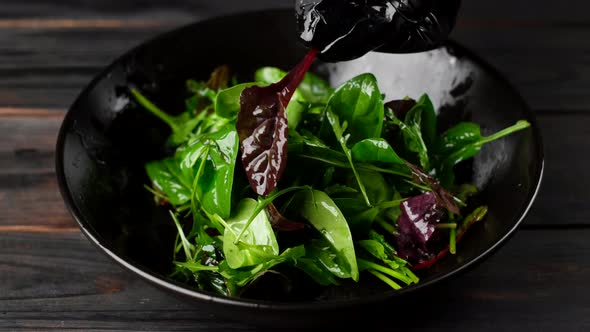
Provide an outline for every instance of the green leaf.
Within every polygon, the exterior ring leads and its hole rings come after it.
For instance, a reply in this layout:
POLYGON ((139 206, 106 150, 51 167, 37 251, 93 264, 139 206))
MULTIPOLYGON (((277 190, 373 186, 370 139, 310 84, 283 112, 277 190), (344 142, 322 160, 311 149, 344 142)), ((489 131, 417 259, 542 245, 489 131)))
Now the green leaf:
POLYGON ((315 190, 307 190, 297 194, 300 204, 300 214, 313 225, 331 245, 337 254, 347 266, 342 268, 353 280, 358 281, 358 270, 352 237, 351 233, 346 220, 336 205, 328 195, 321 191, 315 190))
MULTIPOLYGON (((289 129, 293 130, 297 128, 303 116, 308 110, 310 104, 325 104, 330 96, 333 90, 328 83, 315 75, 307 72, 302 81, 294 93, 292 99, 285 110, 287 114, 288 124, 289 129)), ((281 80, 287 73, 275 67, 263 67, 256 71, 255 76, 255 81, 266 85, 275 83, 281 80)))
POLYGON ((190 184, 185 182, 179 167, 179 162, 173 157, 164 159, 152 161, 148 162, 145 166, 146 171, 153 185, 166 196, 170 203, 176 206, 181 205, 189 201, 192 194, 191 193, 190 184))
POLYGON ((215 113, 218 115, 225 118, 235 118, 240 110, 240 98, 241 94, 244 89, 255 85, 255 83, 251 82, 249 83, 244 83, 221 90, 217 95, 215 99, 215 107, 214 105, 215 113))
POLYGON ((303 80, 298 88, 304 100, 312 104, 326 104, 328 101, 334 90, 330 85, 330 84, 318 76, 309 72, 305 75, 303 80))
POLYGON ((359 261, 360 268, 380 272, 403 282, 407 284, 416 283, 420 280, 416 277, 407 266, 408 262, 395 255, 395 250, 385 239, 382 235, 372 230, 369 234, 369 239, 358 241, 358 245, 380 262, 386 264, 388 267, 383 266, 364 259, 359 261))
POLYGON ((323 270, 330 272, 333 275, 339 278, 351 278, 350 268, 348 268, 349 264, 344 260, 344 256, 338 254, 328 240, 323 238, 319 239, 316 239, 305 245, 306 251, 306 256, 308 259, 312 259, 321 266, 323 270))
POLYGON ((338 115, 334 114, 331 109, 327 109, 326 115, 329 123, 330 124, 337 139, 340 144, 341 148, 345 155, 351 168, 360 190, 367 206, 372 206, 366 192, 365 188, 356 169, 352 159, 352 151, 348 148, 347 143, 350 136, 349 134, 343 135, 347 127, 347 121, 341 124, 338 115))
MULTIPOLYGON (((302 81, 296 91, 298 95, 293 97, 297 100, 298 98, 312 104, 326 104, 334 90, 329 83, 312 73, 308 72, 305 75, 302 81)), ((279 68, 271 67, 265 67, 258 69, 255 73, 255 78, 256 82, 267 84, 275 83, 282 79, 287 73, 279 68)))
POLYGON ((229 266, 227 259, 223 261, 219 264, 219 270, 221 274, 226 280, 227 283, 234 285, 233 289, 243 287, 275 266, 279 264, 291 261, 295 262, 301 257, 305 255, 305 249, 303 245, 287 249, 280 255, 270 258, 256 265, 236 269, 229 266))
POLYGON ((413 109, 421 109, 420 115, 421 119, 420 125, 421 129, 420 131, 423 139, 427 147, 432 146, 436 141, 437 123, 437 118, 433 103, 432 102, 427 94, 423 94, 417 102, 413 109))
POLYGON ((423 139, 421 129, 423 107, 413 107, 406 115, 405 121, 402 121, 393 115, 393 123, 400 127, 406 149, 417 154, 420 164, 425 171, 430 170, 430 163, 428 153, 428 149, 423 139))
POLYGON ((279 254, 279 249, 274 232, 265 211, 260 211, 248 226, 248 221, 255 211, 257 203, 254 199, 246 198, 239 202, 234 215, 230 218, 226 220, 227 226, 224 233, 223 250, 228 266, 235 269, 246 266, 251 266, 263 263, 279 254), (235 245, 234 242, 238 234, 242 234, 239 242, 235 245))
POLYGON ((257 83, 268 84, 272 84, 277 82, 281 80, 287 73, 279 68, 273 67, 262 67, 257 70, 254 75, 255 80, 257 83))
POLYGON ((323 264, 316 256, 312 256, 310 257, 303 257, 296 260, 295 266, 303 271, 311 277, 315 281, 319 284, 323 286, 334 285, 338 285, 338 282, 335 277, 323 264))
POLYGON ((187 182, 194 183, 194 192, 203 209, 212 214, 217 214, 223 218, 229 217, 231 209, 231 196, 234 179, 234 170, 239 148, 238 134, 232 125, 227 125, 218 131, 200 135, 189 143, 184 149, 180 150, 177 157, 181 161, 180 166, 183 176, 187 182))
POLYGON ((171 127, 172 133, 168 139, 168 144, 172 146, 177 146, 189 139, 193 131, 200 124, 201 119, 197 117, 191 117, 187 111, 177 116, 170 115, 161 110, 144 96, 136 89, 131 89, 131 93, 139 104, 151 113, 159 118, 171 127))
POLYGON ((303 117, 303 114, 308 110, 308 104, 296 99, 298 98, 293 98, 289 103, 286 110, 288 125, 289 130, 294 130, 297 128, 303 117))
POLYGON ((365 139, 358 142, 352 147, 352 156, 355 161, 371 163, 398 164, 406 166, 404 160, 397 155, 397 154, 386 140, 381 138, 374 138, 370 139, 365 139))
POLYGON ((392 199, 393 193, 393 188, 385 179, 379 172, 371 170, 359 170, 359 175, 362 183, 364 184, 367 195, 370 201, 372 206, 374 206, 382 202, 387 201, 392 199))
POLYGON ((383 125, 384 113, 383 97, 379 90, 375 76, 371 74, 367 73, 353 78, 341 85, 331 96, 326 107, 327 113, 333 113, 343 122, 348 124, 350 136, 348 143, 353 144, 367 138, 380 138, 383 125))
POLYGON ((511 134, 529 127, 530 123, 524 120, 520 120, 515 124, 509 127, 503 129, 489 136, 478 136, 480 130, 476 130, 474 125, 460 124, 450 129, 442 135, 442 141, 447 143, 451 147, 447 148, 444 142, 440 149, 446 153, 437 154, 437 159, 440 160, 439 169, 437 173, 442 185, 448 188, 454 181, 454 166, 462 161, 471 158, 481 151, 481 148, 486 144, 504 137, 511 134))
POLYGON ((458 149, 466 145, 477 141, 481 138, 480 127, 478 124, 471 122, 461 122, 441 134, 435 149, 436 154, 446 156, 458 149))

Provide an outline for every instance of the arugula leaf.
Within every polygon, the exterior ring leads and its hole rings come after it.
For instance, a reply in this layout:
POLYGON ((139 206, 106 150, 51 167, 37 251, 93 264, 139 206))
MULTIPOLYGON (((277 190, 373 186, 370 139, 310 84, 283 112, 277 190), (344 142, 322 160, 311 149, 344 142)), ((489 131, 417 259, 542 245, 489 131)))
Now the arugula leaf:
POLYGON ((365 260, 363 263, 367 269, 376 269, 385 273, 407 284, 417 283, 418 279, 407 266, 407 262, 399 257, 387 253, 385 247, 380 240, 360 240, 358 243, 363 249, 381 262, 387 264, 391 269, 385 270, 369 263, 365 260))
POLYGON ((182 113, 177 116, 171 116, 161 110, 144 96, 136 89, 131 89, 131 93, 139 104, 166 123, 172 129, 172 133, 168 140, 168 144, 172 146, 177 146, 185 142, 192 132, 198 125, 200 122, 200 118, 190 118, 189 113, 182 113))

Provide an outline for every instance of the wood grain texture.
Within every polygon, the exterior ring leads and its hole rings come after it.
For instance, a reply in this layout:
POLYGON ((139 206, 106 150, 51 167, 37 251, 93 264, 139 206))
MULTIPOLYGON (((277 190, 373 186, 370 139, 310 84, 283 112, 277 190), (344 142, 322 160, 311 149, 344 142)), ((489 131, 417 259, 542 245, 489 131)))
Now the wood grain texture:
MULTIPOLYGON (((92 77, 122 53, 145 40, 163 32, 199 19, 241 11, 280 7, 288 8, 293 4, 291 0, 224 1, 222 6, 213 1, 196 1, 184 0, 163 2, 154 0, 116 1, 33 1, 24 6, 17 0, 5 0, 0 11, 0 105, 28 107, 67 107, 92 77), (90 39, 93 47, 87 46, 90 39)), ((590 63, 585 55, 590 51, 589 23, 585 15, 585 2, 578 0, 557 3, 549 0, 535 1, 534 11, 527 0, 500 0, 492 3, 465 1, 460 16, 460 21, 452 37, 478 53, 507 76, 536 110, 557 109, 590 110, 590 98, 587 92, 590 88, 590 63)))
MULTIPOLYGON (((37 234, 0 234, 0 329, 24 329, 47 330, 54 328, 90 330, 153 331, 223 330, 256 331, 256 327, 229 321, 201 306, 195 306, 170 296, 138 279, 110 262, 78 234, 53 235, 37 234)), ((541 331, 564 329, 568 331, 582 331, 590 328, 590 295, 585 290, 590 276, 590 249, 586 243, 590 230, 529 231, 521 230, 499 252, 473 270, 433 290, 432 303, 426 303, 412 315, 394 318, 386 317, 387 323, 375 316, 368 320, 360 314, 356 319, 370 326, 386 323, 410 331, 512 331, 526 329, 541 331), (540 317, 539 313, 549 311, 550 315, 540 317)))
MULTIPOLYGON (((235 12, 273 7, 291 8, 294 0, 168 0, 2 0, 0 7, 0 330, 165 331, 263 331, 255 326, 229 321, 212 313, 202 305, 195 306, 166 294, 127 272, 101 254, 80 232, 65 208, 57 187, 54 170, 55 140, 64 113, 84 86, 105 66, 130 48, 161 33, 203 18, 235 12)), ((452 37, 482 56, 507 77, 537 112, 545 145, 546 163, 545 176, 540 193, 521 230, 496 254, 475 269, 434 289, 431 300, 418 305, 420 309, 411 315, 386 314, 383 321, 359 315, 366 328, 397 327, 406 331, 590 331, 590 293, 586 283, 590 278, 590 222, 588 162, 590 139, 587 125, 590 121, 590 37, 589 2, 582 0, 556 1, 544 0, 498 0, 494 1, 464 1, 458 25, 452 37)))

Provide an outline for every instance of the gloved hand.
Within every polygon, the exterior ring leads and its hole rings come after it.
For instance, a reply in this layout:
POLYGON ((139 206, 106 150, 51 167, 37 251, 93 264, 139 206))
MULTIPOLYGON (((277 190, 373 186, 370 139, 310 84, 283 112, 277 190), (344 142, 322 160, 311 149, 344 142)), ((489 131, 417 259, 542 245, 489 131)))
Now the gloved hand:
POLYGON ((426 51, 440 46, 448 37, 455 24, 461 0, 297 0, 296 10, 299 38, 307 47, 319 49, 321 60, 331 62, 352 60, 374 50, 393 53, 405 53, 426 51))

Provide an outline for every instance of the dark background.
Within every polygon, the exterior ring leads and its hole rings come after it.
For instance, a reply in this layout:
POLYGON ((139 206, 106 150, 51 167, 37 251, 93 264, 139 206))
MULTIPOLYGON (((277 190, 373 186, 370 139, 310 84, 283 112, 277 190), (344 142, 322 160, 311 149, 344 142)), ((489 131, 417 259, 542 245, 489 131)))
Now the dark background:
MULTIPOLYGON (((102 255, 83 236, 65 209, 57 187, 54 169, 54 150, 56 135, 66 110, 90 79, 120 54, 148 38, 195 20, 237 11, 292 6, 292 0, 171 0, 107 0, 1 0, 0 9, 0 329, 157 330, 256 330, 252 326, 226 321, 169 296, 133 276, 102 255)), ((545 177, 535 205, 518 233, 495 255, 472 271, 444 285, 448 299, 438 314, 425 316, 409 325, 426 330, 493 331, 590 331, 590 220, 588 163, 590 148, 590 2, 582 0, 553 1, 545 0, 465 0, 453 39, 475 51, 506 75, 537 113, 544 139, 546 159, 545 177)), ((391 326, 395 328, 396 320, 393 312, 391 326)))

